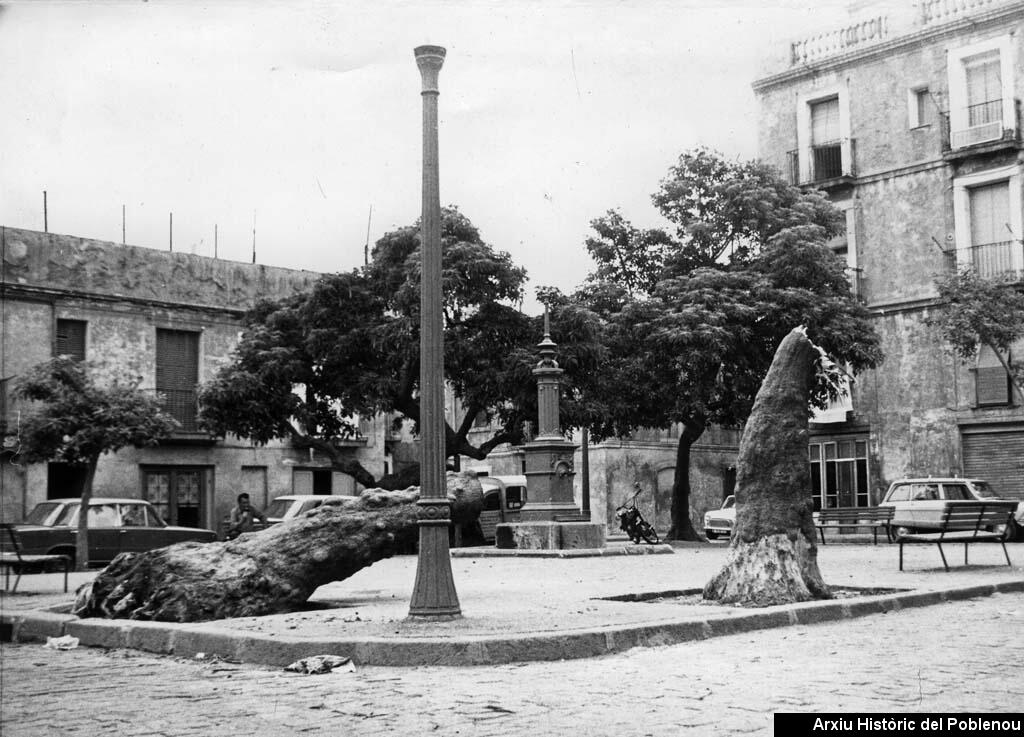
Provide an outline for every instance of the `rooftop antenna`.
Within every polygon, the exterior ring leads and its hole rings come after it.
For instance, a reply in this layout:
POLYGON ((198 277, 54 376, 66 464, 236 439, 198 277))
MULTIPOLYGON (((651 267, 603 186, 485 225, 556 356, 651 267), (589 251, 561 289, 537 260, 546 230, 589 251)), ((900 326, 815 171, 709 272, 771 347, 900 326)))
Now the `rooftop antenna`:
POLYGON ((216 259, 218 256, 218 226, 215 222, 215 228, 214 251, 214 258, 216 259))
POLYGON ((364 266, 368 266, 369 242, 370 228, 372 217, 372 211, 373 207, 371 203, 369 209, 367 229, 366 239, 364 247, 364 266))
POLYGON ((173 214, 172 211, 169 215, 169 251, 173 251, 173 214))
POLYGON ((47 196, 47 192, 45 189, 43 192, 44 220, 44 232, 48 233, 48 213, 47 196))
POLYGON ((254 208, 253 221, 253 229, 252 252, 252 263, 255 264, 256 262, 256 211, 254 208))
POLYGON ((126 245, 126 208, 125 204, 122 204, 122 245, 126 245))

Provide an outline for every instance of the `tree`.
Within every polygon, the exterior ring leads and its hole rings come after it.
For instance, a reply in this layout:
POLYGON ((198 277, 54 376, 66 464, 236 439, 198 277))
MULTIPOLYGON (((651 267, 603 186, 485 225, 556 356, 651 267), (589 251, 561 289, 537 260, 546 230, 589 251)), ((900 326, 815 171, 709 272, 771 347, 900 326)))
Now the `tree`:
MULTIPOLYGON (((881 351, 868 314, 850 290, 843 263, 825 243, 839 230, 839 214, 819 192, 805 192, 784 182, 775 171, 757 162, 734 163, 704 149, 682 155, 652 199, 676 231, 640 231, 620 217, 607 216, 593 224, 599 236, 586 244, 598 267, 574 297, 607 320, 605 386, 598 388, 605 402, 605 416, 590 429, 596 437, 625 434, 635 428, 666 428, 678 422, 681 426, 673 487, 671 539, 700 539, 689 516, 689 463, 691 447, 710 425, 742 427, 779 343, 794 325, 807 325, 808 334, 831 355, 856 373, 881 361, 881 351)), ((817 406, 826 406, 830 390, 822 385, 810 397, 817 406)))
POLYGON ((138 388, 141 379, 116 372, 103 384, 97 379, 98 369, 92 365, 62 356, 34 367, 16 382, 13 393, 16 397, 38 403, 23 418, 19 434, 19 456, 28 463, 55 461, 78 467, 83 470, 76 550, 76 569, 85 571, 88 566, 88 509, 97 462, 102 455, 129 446, 142 447, 155 445, 175 429, 178 423, 162 410, 159 397, 138 388))
POLYGON ((1024 361, 1010 352, 1012 344, 1024 336, 1024 295, 1017 282, 1008 279, 980 277, 975 271, 968 269, 951 273, 937 280, 936 284, 943 305, 937 317, 932 318, 932 323, 938 326, 957 354, 965 360, 975 357, 980 345, 986 345, 994 352, 1009 376, 1020 399, 1024 402, 1024 361))
POLYGON ((789 332, 778 348, 764 382, 758 392, 741 440, 737 472, 737 519, 731 536, 729 555, 723 568, 704 586, 704 599, 750 606, 765 606, 832 597, 831 591, 822 578, 817 563, 813 507, 808 490, 807 456, 809 401, 816 385, 828 384, 834 375, 827 370, 831 366, 800 327, 789 332))
MULTIPOLYGON (((332 464, 367 487, 405 488, 419 477, 378 480, 335 442, 357 432, 355 417, 393 414, 418 426, 420 244, 418 224, 391 231, 375 243, 371 263, 363 270, 325 276, 308 292, 284 300, 258 304, 246 317, 246 328, 232 362, 200 391, 201 417, 206 427, 218 435, 230 432, 262 443, 286 438, 299 447, 314 447, 332 459, 332 464)), ((536 392, 531 370, 536 361, 535 346, 541 336, 540 318, 525 315, 514 306, 521 298, 526 272, 513 264, 510 256, 484 243, 471 221, 451 206, 442 211, 443 299, 446 380, 463 407, 463 414, 446 427, 446 452, 482 459, 499 444, 522 442, 524 422, 536 416, 536 392), (477 446, 467 439, 479 415, 496 420, 496 433, 477 446)), ((596 317, 578 305, 565 305, 553 310, 552 330, 568 380, 565 392, 571 394, 573 377, 588 374, 601 355, 596 317)))
MULTIPOLYGON (((377 561, 405 550, 417 539, 418 488, 399 491, 365 490, 358 498, 330 497, 316 510, 258 532, 245 533, 230 541, 205 543, 187 542, 145 552, 121 554, 78 593, 73 611, 77 616, 188 622, 234 617, 257 616, 296 610, 319 586, 346 578, 377 561)), ((483 491, 475 475, 448 473, 446 484, 454 524, 463 525, 477 519, 482 506, 483 491)))

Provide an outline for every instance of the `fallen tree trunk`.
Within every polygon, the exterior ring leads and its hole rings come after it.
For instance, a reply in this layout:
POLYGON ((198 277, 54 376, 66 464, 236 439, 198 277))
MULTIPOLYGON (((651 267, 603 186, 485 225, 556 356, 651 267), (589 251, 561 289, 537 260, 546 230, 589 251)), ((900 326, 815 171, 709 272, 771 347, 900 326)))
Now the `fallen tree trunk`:
MULTIPOLYGON (((79 616, 186 622, 270 614, 295 610, 321 585, 344 579, 375 562, 407 549, 418 539, 417 513, 418 487, 402 491, 366 490, 357 499, 325 504, 303 516, 226 542, 184 543, 142 553, 122 553, 90 583, 79 589, 73 613, 79 616)), ((453 524, 462 525, 476 520, 482 506, 482 490, 474 475, 448 473, 447 484, 453 524)))
POLYGON ((736 521, 725 566, 704 588, 704 599, 748 606, 764 606, 833 597, 819 572, 807 460, 808 434, 808 399, 815 380, 815 367, 818 351, 801 329, 795 329, 783 340, 757 396, 741 440, 737 470, 736 521))

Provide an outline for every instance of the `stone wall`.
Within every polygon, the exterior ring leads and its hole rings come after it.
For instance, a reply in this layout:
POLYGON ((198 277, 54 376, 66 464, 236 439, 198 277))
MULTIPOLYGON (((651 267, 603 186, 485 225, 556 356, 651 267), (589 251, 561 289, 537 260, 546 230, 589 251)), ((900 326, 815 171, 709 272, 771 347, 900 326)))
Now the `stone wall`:
MULTIPOLYGON (((126 371, 141 378, 141 388, 156 387, 156 331, 158 327, 199 332, 199 382, 210 380, 219 368, 229 362, 242 328, 241 317, 260 298, 281 298, 309 288, 319 277, 317 273, 255 265, 4 227, 0 231, 3 259, 2 331, 0 335, 0 378, 13 378, 53 356, 57 319, 86 320, 86 357, 101 374, 126 371)), ((214 528, 232 505, 237 494, 256 478, 262 480, 254 501, 292 492, 293 468, 329 469, 329 462, 277 442, 260 447, 230 436, 213 443, 166 442, 158 448, 127 448, 101 458, 94 484, 97 495, 143 497, 143 466, 202 467, 207 482, 204 525, 214 528)), ((5 521, 20 518, 47 495, 47 464, 18 465, 16 455, 7 453, 0 464, 0 514, 5 521)), ((370 420, 361 426, 366 439, 351 450, 372 474, 383 475, 385 421, 370 420)), ((17 422, 24 408, 10 399, 7 403, 8 450, 17 450, 17 422)))

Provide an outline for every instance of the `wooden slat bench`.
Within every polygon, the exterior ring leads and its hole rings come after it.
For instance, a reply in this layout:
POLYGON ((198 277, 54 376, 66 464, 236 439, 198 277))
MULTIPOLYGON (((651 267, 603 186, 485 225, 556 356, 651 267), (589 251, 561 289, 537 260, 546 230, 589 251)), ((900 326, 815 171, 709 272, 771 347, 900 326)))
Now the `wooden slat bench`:
POLYGON ((4 588, 12 593, 16 591, 18 584, 23 573, 35 569, 37 573, 44 571, 56 564, 62 566, 64 575, 64 592, 68 592, 68 577, 71 561, 68 556, 52 554, 23 554, 16 532, 13 526, 9 524, 3 524, 2 550, 0 548, 0 563, 4 568, 4 588), (14 586, 10 588, 10 574, 13 568, 16 575, 14 586))
POLYGON ((1000 526, 1009 525, 1016 507, 1016 502, 996 501, 947 501, 941 510, 940 527, 934 532, 913 533, 899 536, 899 569, 903 571, 903 545, 914 543, 937 544, 945 569, 949 572, 949 566, 942 547, 943 543, 964 543, 964 565, 968 563, 968 545, 977 542, 998 542, 1002 547, 1008 566, 1012 566, 1005 544, 1005 532, 994 530, 1000 526))
POLYGON ((880 528, 886 531, 887 539, 891 539, 889 529, 894 511, 893 507, 838 507, 819 510, 816 524, 818 528, 822 544, 826 544, 825 535, 825 528, 871 528, 874 538, 874 544, 877 544, 877 533, 880 528))

